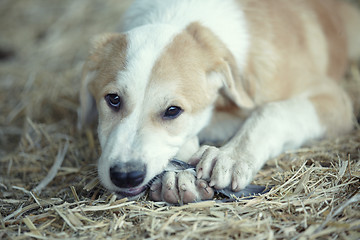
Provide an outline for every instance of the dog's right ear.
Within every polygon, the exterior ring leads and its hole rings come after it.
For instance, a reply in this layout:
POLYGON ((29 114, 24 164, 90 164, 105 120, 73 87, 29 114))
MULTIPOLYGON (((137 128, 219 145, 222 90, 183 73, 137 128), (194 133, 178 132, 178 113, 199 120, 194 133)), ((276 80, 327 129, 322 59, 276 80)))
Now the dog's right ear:
POLYGON ((120 35, 115 33, 106 33, 95 37, 91 39, 91 43, 90 54, 87 60, 84 65, 82 72, 81 80, 80 97, 80 106, 78 110, 78 121, 77 126, 79 130, 80 130, 93 123, 96 119, 97 115, 96 102, 94 97, 94 93, 91 89, 91 84, 96 78, 99 68, 100 63, 106 54, 106 46, 115 38, 120 35))

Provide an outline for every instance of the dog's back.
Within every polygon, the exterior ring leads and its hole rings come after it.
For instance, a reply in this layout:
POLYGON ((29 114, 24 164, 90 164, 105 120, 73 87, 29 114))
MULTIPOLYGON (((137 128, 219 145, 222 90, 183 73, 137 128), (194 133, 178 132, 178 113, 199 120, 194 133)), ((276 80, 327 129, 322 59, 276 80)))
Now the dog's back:
MULTIPOLYGON (((258 72, 249 74, 259 74, 254 78, 267 79, 273 84, 275 79, 282 82, 286 79, 296 83, 296 78, 303 78, 298 81, 304 81, 304 74, 315 75, 326 75, 335 80, 341 79, 344 75, 348 61, 360 58, 360 33, 358 29, 360 25, 360 14, 355 8, 344 1, 298 0, 293 1, 279 0, 269 0, 267 1, 240 1, 248 20, 252 44, 250 56, 248 71, 256 71, 256 67, 250 64, 262 65, 258 72), (273 74, 281 72, 282 76, 273 74)), ((289 89, 282 89, 290 95, 289 89)), ((278 97, 282 95, 277 92, 278 97)))

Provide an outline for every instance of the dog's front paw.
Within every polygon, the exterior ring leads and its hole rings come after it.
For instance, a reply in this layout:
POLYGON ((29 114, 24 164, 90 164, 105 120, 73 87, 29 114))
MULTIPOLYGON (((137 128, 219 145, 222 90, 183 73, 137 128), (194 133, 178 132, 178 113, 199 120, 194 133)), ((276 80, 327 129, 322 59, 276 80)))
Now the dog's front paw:
POLYGON ((164 201, 170 203, 176 204, 177 203, 181 204, 199 201, 204 200, 212 199, 214 195, 214 190, 209 186, 207 182, 201 179, 197 179, 194 172, 187 170, 176 172, 170 171, 165 173, 162 177, 158 179, 153 182, 150 188, 150 198, 155 201, 164 201))
POLYGON ((247 186, 251 181, 257 170, 255 159, 244 152, 242 156, 238 156, 231 150, 204 145, 199 150, 191 159, 189 163, 196 165, 197 174, 197 178, 210 181, 209 186, 218 189, 222 189, 227 187, 231 187, 233 191, 239 191, 247 186))

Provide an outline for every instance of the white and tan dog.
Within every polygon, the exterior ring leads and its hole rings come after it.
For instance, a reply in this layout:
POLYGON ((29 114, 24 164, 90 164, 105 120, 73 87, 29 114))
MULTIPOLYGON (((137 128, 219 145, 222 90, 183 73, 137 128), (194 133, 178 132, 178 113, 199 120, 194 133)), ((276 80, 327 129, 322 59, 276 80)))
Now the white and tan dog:
POLYGON ((104 34, 95 40, 83 73, 80 118, 83 125, 97 112, 99 116, 98 131, 102 152, 97 166, 102 185, 122 197, 138 197, 151 185, 151 195, 152 199, 174 203, 179 201, 188 202, 211 198, 213 194, 213 188, 221 189, 230 186, 235 192, 245 187, 268 159, 277 155, 287 149, 297 148, 308 140, 335 136, 349 132, 353 127, 353 111, 351 101, 339 84, 344 74, 348 59, 360 58, 360 17, 357 11, 344 1, 324 0, 138 0, 133 3, 125 17, 125 27, 122 33, 104 34), (196 174, 186 171, 168 171, 159 179, 152 181, 154 177, 165 170, 173 157, 196 165, 196 174))

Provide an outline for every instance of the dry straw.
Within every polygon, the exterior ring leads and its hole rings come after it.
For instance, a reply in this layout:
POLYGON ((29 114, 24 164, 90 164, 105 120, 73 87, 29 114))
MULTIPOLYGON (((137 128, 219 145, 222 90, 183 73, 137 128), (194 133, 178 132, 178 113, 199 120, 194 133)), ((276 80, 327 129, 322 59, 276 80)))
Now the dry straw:
MULTIPOLYGON (((248 200, 240 199, 236 202, 224 203, 217 201, 221 196, 214 200, 178 206, 170 206, 164 203, 150 202, 146 196, 138 201, 119 200, 100 186, 96 174, 96 160, 99 155, 97 137, 91 130, 81 134, 76 131, 76 114, 80 72, 88 47, 88 39, 98 33, 111 31, 116 28, 117 21, 128 1, 107 0, 86 1, 78 0, 49 1, 33 0, 1 0, 0 5, 0 162, 0 239, 100 239, 104 238, 125 239, 240 239, 244 238, 261 239, 360 239, 360 129, 354 130, 351 134, 334 139, 312 143, 301 149, 285 153, 267 163, 254 180, 255 184, 275 186, 267 194, 248 200)), ((350 68, 345 84, 350 91, 360 104, 360 83, 359 64, 353 63, 350 68)))

